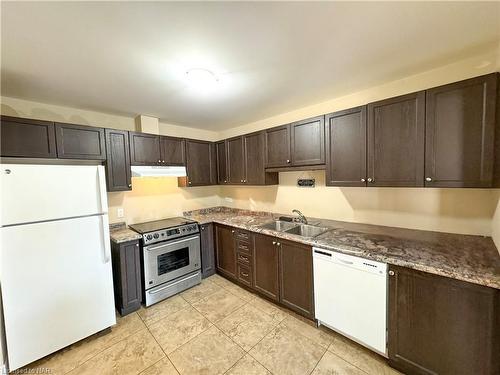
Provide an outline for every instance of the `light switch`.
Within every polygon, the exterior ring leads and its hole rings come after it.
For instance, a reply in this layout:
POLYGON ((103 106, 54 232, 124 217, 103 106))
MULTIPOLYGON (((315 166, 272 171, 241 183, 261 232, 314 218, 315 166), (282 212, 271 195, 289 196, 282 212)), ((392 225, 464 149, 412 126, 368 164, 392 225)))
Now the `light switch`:
POLYGON ((124 209, 122 208, 118 208, 117 211, 117 217, 119 218, 123 218, 124 216, 124 209))

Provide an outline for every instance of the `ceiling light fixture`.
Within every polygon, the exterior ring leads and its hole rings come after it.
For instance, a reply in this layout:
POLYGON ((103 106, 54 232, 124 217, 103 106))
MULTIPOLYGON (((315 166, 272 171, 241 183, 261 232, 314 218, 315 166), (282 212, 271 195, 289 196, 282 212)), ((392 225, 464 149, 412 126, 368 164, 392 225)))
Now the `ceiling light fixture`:
POLYGON ((192 86, 198 89, 204 90, 213 88, 219 81, 218 77, 211 71, 206 69, 200 68, 192 68, 194 69, 189 69, 186 73, 187 80, 192 86))

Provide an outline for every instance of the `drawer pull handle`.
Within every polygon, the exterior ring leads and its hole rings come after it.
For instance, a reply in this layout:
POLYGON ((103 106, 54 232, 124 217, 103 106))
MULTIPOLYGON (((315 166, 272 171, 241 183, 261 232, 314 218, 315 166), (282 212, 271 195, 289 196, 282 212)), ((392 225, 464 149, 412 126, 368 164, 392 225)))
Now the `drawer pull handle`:
POLYGON ((242 272, 241 273, 244 277, 248 277, 250 275, 248 273, 242 272))
POLYGON ((248 258, 243 256, 239 256, 239 259, 243 260, 248 262, 248 258))

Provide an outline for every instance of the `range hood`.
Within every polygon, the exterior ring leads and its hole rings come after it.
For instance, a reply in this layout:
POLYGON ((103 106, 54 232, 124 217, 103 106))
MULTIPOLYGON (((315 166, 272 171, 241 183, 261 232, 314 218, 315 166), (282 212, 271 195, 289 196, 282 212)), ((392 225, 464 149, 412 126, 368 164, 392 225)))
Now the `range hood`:
POLYGON ((131 166, 132 177, 183 177, 187 176, 186 169, 184 166, 131 166))

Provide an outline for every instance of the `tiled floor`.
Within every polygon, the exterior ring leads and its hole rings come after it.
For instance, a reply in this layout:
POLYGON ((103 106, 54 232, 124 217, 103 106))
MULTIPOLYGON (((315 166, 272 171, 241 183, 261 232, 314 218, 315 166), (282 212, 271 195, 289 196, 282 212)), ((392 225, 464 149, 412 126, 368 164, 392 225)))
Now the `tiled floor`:
POLYGON ((147 309, 142 309, 123 318, 118 318, 118 323, 109 333, 93 336, 33 364, 29 368, 49 369, 42 373, 76 375, 83 374, 118 375, 139 374, 143 375, 208 374, 250 375, 271 374, 296 375, 309 374, 317 375, 364 374, 399 374, 386 365, 383 359, 358 345, 327 329, 314 327, 312 323, 253 294, 218 276, 214 275, 193 288, 147 309))

